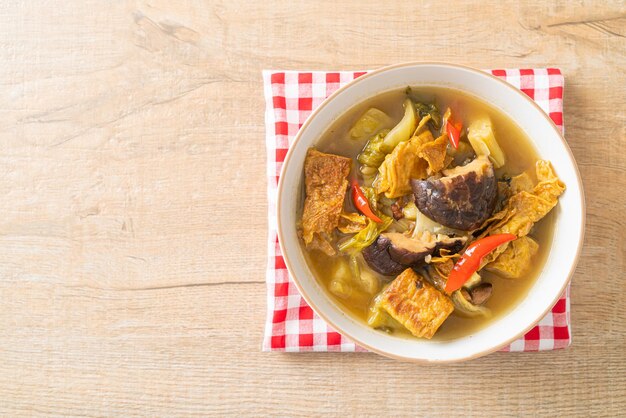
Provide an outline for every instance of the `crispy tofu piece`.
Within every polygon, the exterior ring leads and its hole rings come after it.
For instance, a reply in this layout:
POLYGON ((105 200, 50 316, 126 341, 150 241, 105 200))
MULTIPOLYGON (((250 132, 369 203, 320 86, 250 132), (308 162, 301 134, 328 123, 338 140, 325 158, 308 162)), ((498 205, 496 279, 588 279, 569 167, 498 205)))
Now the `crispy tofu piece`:
POLYGON ((350 171, 351 159, 337 155, 322 153, 312 148, 307 151, 304 167, 306 195, 302 219, 302 237, 308 249, 318 249, 329 255, 334 255, 336 251, 330 242, 332 233, 338 225, 348 184, 347 177, 350 171))
POLYGON ((453 311, 454 306, 450 299, 409 268, 399 275, 377 298, 375 308, 384 310, 393 318, 404 326, 416 337, 432 338, 436 331, 453 311))
POLYGON ((530 268, 532 259, 539 249, 539 244, 531 238, 527 236, 523 236, 511 242, 504 252, 497 257, 492 263, 487 264, 485 268, 489 271, 506 278, 515 279, 522 277, 530 268))

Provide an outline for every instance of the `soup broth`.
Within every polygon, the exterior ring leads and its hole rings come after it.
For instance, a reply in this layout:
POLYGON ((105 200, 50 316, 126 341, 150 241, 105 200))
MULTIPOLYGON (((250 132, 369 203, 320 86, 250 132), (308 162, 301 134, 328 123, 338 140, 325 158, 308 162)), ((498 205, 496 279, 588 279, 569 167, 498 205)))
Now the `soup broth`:
MULTIPOLYGON (((503 113, 490 105, 474 97, 455 90, 441 87, 414 87, 411 94, 415 100, 426 103, 435 103, 442 112, 447 108, 455 109, 455 120, 462 120, 465 125, 470 121, 486 115, 490 118, 498 143, 506 156, 506 164, 494 171, 497 179, 526 172, 536 181, 534 171, 535 163, 539 158, 531 142, 522 129, 503 113)), ((433 340, 445 341, 471 334, 510 310, 523 299, 542 269, 551 244, 554 213, 550 213, 534 225, 529 235, 539 244, 539 251, 533 258, 532 266, 522 278, 507 279, 483 270, 479 271, 482 279, 493 286, 492 295, 484 305, 492 311, 491 317, 466 317, 453 311, 434 336, 433 340)), ((352 167, 348 178, 358 178, 358 166, 357 157, 367 141, 350 138, 350 130, 357 120, 370 108, 380 109, 392 118, 395 123, 401 120, 404 112, 402 104, 407 95, 403 88, 381 94, 355 106, 335 121, 315 145, 318 151, 352 158, 352 167)), ((366 322, 375 296, 394 278, 373 273, 379 282, 378 292, 372 294, 356 291, 347 298, 341 298, 329 291, 336 263, 342 258, 348 261, 348 257, 339 252, 332 257, 320 251, 303 249, 310 267, 316 277, 328 292, 329 296, 354 317, 366 322)), ((350 212, 358 212, 351 200, 346 198, 343 209, 350 212)), ((411 336, 407 330, 401 328, 393 330, 394 335, 411 336)), ((303 196, 298 217, 302 216, 303 196)))

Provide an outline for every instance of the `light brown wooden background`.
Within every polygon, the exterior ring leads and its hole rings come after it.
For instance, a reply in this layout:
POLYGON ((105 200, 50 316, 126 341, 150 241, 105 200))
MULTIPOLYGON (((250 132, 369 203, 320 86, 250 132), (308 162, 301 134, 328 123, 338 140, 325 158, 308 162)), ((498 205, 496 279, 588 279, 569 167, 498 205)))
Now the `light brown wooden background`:
POLYGON ((47 2, 16 0, 0 4, 0 415, 274 415, 425 416, 454 414, 484 416, 544 415, 549 416, 626 415, 625 283, 626 135, 626 6, 623 1, 591 2, 409 1, 393 5, 380 1, 231 1, 47 2), (399 363, 370 354, 269 354, 260 352, 265 313, 266 197, 261 69, 355 69, 372 68, 409 60, 446 60, 484 68, 559 66, 566 76, 565 134, 579 163, 587 195, 587 235, 572 289, 573 346, 569 350, 534 354, 496 354, 464 364, 430 367, 399 363))

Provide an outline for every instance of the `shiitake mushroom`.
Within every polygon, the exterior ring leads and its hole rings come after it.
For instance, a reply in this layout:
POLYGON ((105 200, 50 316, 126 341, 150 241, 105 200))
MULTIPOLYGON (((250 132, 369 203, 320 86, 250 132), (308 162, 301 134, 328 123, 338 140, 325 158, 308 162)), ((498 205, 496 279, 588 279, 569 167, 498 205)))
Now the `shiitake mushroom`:
POLYGON ((469 231, 477 228, 490 217, 496 205, 497 193, 497 184, 492 163, 487 157, 481 155, 468 164, 443 171, 444 176, 439 178, 433 177, 423 180, 412 179, 411 183, 417 208, 425 215, 431 219, 447 227, 465 231, 469 231))
POLYGON ((370 268, 384 275, 396 275, 409 267, 418 267, 425 264, 427 256, 439 256, 442 249, 448 250, 451 254, 461 250, 467 239, 466 237, 451 237, 441 234, 436 235, 425 232, 413 238, 400 233, 382 233, 373 244, 363 250, 363 256, 370 268))

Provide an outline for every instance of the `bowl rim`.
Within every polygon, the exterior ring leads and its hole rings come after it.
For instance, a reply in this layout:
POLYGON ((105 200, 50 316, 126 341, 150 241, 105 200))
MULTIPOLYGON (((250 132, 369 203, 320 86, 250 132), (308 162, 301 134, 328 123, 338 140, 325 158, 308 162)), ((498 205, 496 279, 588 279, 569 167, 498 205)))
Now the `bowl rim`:
POLYGON ((490 354, 499 350, 525 334, 531 329, 552 309, 563 293, 570 282, 576 270, 584 242, 586 218, 586 205, 583 184, 579 170, 572 152, 567 142, 554 122, 544 110, 533 100, 519 89, 488 72, 470 66, 439 61, 410 61, 386 66, 370 71, 340 87, 312 111, 298 131, 285 157, 278 182, 276 207, 277 213, 277 231, 279 244, 287 270, 300 294, 310 307, 328 324, 341 334, 349 338, 356 344, 374 353, 397 360, 421 364, 444 364, 455 363, 474 359, 490 354), (557 295, 536 321, 509 339, 502 343, 471 355, 450 359, 422 359, 393 354, 373 347, 340 328, 321 311, 317 307, 315 303, 303 290, 298 278, 292 273, 294 271, 283 247, 284 238, 281 220, 281 211, 283 194, 284 174, 296 147, 304 132, 309 126, 316 115, 336 97, 348 88, 378 74, 394 69, 415 66, 437 66, 448 67, 479 74, 490 78, 498 82, 502 86, 513 91, 537 109, 548 122, 559 138, 567 151, 567 156, 575 172, 580 194, 581 222, 580 226, 581 232, 576 251, 565 281, 557 295))

